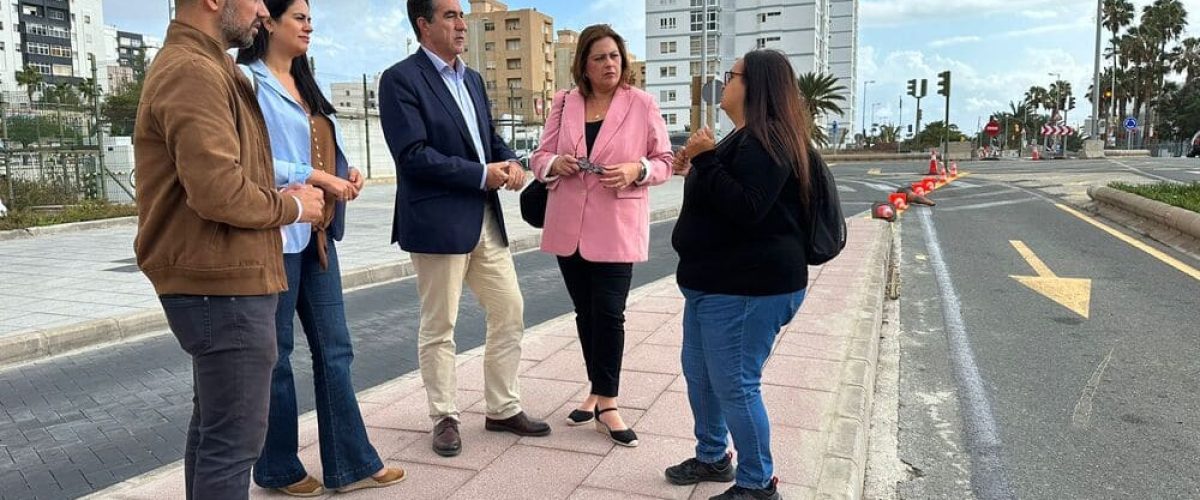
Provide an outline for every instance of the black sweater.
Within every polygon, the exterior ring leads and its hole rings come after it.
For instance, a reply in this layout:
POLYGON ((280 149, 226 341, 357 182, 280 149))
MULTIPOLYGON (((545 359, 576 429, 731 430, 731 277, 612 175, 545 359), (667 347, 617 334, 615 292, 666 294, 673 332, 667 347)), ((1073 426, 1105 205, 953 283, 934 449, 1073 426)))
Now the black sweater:
MULTIPOLYGON (((799 183, 791 165, 777 165, 759 141, 743 129, 730 134, 715 150, 698 155, 692 160, 692 170, 685 182, 683 204, 673 232, 672 243, 680 258, 677 271, 677 281, 680 286, 703 292, 733 295, 760 296, 791 293, 805 288, 808 280, 806 256, 807 226, 797 222, 807 220, 801 200, 799 183)), ((810 163, 821 160, 810 152, 810 163)))

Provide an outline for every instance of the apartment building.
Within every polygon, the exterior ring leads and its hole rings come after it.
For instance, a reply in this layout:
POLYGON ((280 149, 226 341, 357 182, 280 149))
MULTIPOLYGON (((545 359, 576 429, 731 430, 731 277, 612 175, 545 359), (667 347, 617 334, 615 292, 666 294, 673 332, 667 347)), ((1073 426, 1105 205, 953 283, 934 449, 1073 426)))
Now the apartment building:
POLYGON ((472 0, 467 18, 468 30, 468 47, 462 58, 483 77, 494 117, 510 124, 542 124, 548 107, 544 105, 556 89, 556 53, 552 18, 534 9, 509 10, 505 4, 496 0, 472 0))
POLYGON ((557 40, 554 44, 555 64, 554 62, 555 71, 554 86, 555 90, 567 90, 575 87, 572 71, 577 48, 579 33, 573 30, 557 30, 557 40))
POLYGON ((65 83, 78 84, 91 77, 90 53, 96 57, 98 79, 102 83, 107 81, 107 66, 104 62, 105 45, 102 0, 17 0, 0 10, 0 91, 8 93, 24 93, 25 89, 16 82, 16 74, 28 66, 41 74, 43 86, 65 83))
MULTIPOLYGON (((703 121, 693 89, 703 84, 702 78, 706 73, 708 80, 719 79, 742 54, 757 48, 774 48, 786 54, 797 73, 816 72, 830 73, 831 5, 835 0, 646 0, 647 32, 646 89, 658 98, 669 132, 680 132, 691 129, 703 121), (701 66, 702 54, 708 53, 707 73, 701 66)), ((723 116, 717 119, 719 129, 728 130, 732 125, 723 116)), ((849 67, 853 70, 853 52, 849 51, 849 67)), ((852 28, 848 36, 853 37, 857 32, 852 28)), ((825 120, 820 120, 817 126, 825 126, 825 120)), ((848 22, 855 24, 856 16, 848 22)), ((852 117, 853 109, 847 111, 852 117)))

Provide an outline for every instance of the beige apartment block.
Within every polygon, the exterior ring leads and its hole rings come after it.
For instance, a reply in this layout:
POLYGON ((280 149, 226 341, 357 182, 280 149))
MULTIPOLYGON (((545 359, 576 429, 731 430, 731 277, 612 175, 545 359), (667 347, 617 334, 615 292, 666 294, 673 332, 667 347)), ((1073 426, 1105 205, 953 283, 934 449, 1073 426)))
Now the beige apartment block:
POLYGON ((472 0, 467 18, 468 30, 468 47, 463 56, 468 65, 480 73, 484 79, 494 118, 502 121, 515 120, 518 125, 542 124, 548 107, 544 105, 554 92, 556 75, 553 18, 534 9, 509 10, 505 4, 496 0, 472 0))
POLYGON ((564 29, 557 31, 557 40, 554 45, 555 61, 555 90, 568 90, 574 87, 575 84, 572 73, 572 67, 577 50, 579 33, 573 30, 564 29))

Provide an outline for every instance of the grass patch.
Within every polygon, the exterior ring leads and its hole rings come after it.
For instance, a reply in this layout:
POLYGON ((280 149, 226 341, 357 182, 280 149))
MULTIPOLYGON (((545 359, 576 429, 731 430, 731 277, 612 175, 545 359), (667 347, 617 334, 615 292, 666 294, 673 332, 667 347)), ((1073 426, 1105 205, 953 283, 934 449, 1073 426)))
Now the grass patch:
POLYGON ((8 217, 0 218, 0 230, 22 229, 32 227, 132 216, 138 214, 135 205, 116 204, 99 201, 89 201, 78 205, 69 206, 59 213, 47 213, 39 212, 28 209, 13 210, 9 212, 8 217))
POLYGON ((1164 182, 1153 184, 1134 185, 1123 183, 1111 183, 1110 187, 1191 211, 1200 213, 1200 182, 1195 182, 1188 184, 1164 182))

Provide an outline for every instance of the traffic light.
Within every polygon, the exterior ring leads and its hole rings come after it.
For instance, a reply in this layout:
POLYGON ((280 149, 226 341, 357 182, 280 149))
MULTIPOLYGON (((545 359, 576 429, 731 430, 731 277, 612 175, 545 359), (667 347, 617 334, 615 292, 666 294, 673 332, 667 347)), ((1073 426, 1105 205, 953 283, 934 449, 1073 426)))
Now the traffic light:
POLYGON ((1107 99, 1112 97, 1112 90, 1105 90, 1104 93, 1104 97, 1107 99))
POLYGON ((907 94, 914 97, 917 97, 917 79, 910 79, 907 83, 907 90, 908 88, 907 94))
POLYGON ((946 97, 950 97, 951 83, 951 72, 949 70, 939 73, 938 87, 939 86, 938 94, 946 97))
POLYGON ((1076 108, 1076 100, 1075 96, 1071 96, 1069 99, 1069 104, 1067 110, 1072 110, 1076 108))

